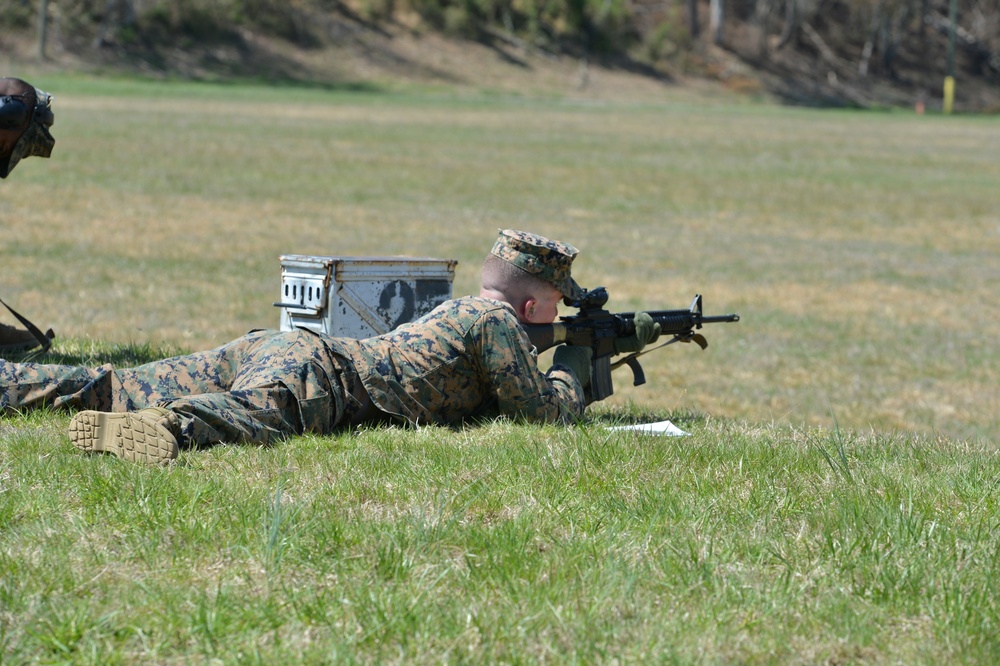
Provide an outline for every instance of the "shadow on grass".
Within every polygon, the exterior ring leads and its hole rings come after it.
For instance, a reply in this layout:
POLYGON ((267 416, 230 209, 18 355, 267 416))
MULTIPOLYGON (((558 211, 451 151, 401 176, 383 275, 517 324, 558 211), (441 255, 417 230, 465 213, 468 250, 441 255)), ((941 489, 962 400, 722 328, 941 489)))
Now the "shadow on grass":
POLYGON ((167 348, 155 347, 149 344, 103 345, 97 345, 91 348, 81 348, 77 345, 69 344, 64 350, 55 344, 47 353, 37 350, 24 353, 7 353, 2 359, 14 363, 32 363, 90 367, 95 367, 110 363, 116 368, 129 368, 178 355, 180 350, 167 348))
POLYGON ((669 420, 677 426, 686 425, 702 424, 707 420, 707 416, 703 413, 688 410, 666 411, 656 411, 637 408, 633 406, 607 406, 593 412, 588 411, 585 415, 584 422, 606 426, 635 425, 653 423, 669 420))
MULTIPOLYGON (((619 406, 602 405, 595 407, 589 407, 578 424, 585 426, 591 425, 601 427, 635 425, 654 423, 668 420, 679 427, 705 423, 708 418, 706 414, 688 410, 666 411, 656 411, 638 408, 631 405, 619 406)), ((446 426, 456 431, 469 427, 490 427, 496 423, 497 417, 493 416, 470 417, 463 422, 446 426)))

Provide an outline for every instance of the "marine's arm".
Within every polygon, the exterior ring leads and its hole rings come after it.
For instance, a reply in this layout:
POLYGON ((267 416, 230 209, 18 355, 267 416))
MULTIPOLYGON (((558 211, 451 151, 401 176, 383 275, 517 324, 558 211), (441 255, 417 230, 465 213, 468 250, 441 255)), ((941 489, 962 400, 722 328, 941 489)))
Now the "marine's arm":
POLYGON ((545 373, 540 371, 534 349, 512 311, 498 308, 483 315, 473 331, 479 351, 483 372, 497 398, 499 412, 504 415, 542 422, 571 422, 582 416, 586 405, 583 388, 572 372, 561 366, 554 366, 545 373))

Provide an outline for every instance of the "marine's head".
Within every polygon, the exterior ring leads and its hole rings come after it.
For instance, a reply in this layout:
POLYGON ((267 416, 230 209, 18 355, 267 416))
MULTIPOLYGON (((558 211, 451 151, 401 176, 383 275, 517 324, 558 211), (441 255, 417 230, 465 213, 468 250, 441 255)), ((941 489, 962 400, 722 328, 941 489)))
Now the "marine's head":
POLYGON ((0 178, 6 178, 21 159, 33 156, 49 158, 55 141, 49 130, 54 122, 54 115, 52 109, 52 96, 34 87, 20 78, 0 78, 0 178))
POLYGON ((567 302, 576 300, 582 296, 583 291, 571 276, 571 267, 578 250, 570 244, 553 240, 527 232, 509 229, 501 230, 490 254, 495 256, 530 274, 536 276, 557 288, 567 302))
POLYGON ((570 275, 571 264, 578 251, 573 246, 530 233, 513 230, 502 230, 483 265, 481 295, 506 302, 511 305, 521 323, 540 324, 552 323, 557 316, 560 302, 573 303, 583 292, 570 275))

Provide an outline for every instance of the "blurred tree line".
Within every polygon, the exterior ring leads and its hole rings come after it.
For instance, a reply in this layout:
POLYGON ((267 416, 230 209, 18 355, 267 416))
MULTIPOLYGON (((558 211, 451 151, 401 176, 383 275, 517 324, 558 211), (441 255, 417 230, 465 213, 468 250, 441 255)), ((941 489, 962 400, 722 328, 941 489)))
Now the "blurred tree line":
POLYGON ((762 61, 792 45, 831 65, 866 77, 873 70, 891 77, 896 59, 906 44, 911 52, 926 50, 927 40, 949 35, 949 10, 956 10, 958 28, 953 42, 964 55, 963 66, 977 74, 1000 81, 1000 0, 0 0, 0 24, 6 29, 38 31, 41 52, 49 23, 57 22, 61 40, 78 46, 141 45, 226 42, 247 30, 288 40, 304 47, 317 46, 337 39, 326 27, 333 14, 376 25, 391 21, 467 39, 500 39, 531 49, 582 56, 624 55, 650 64, 683 56, 711 43, 762 61))

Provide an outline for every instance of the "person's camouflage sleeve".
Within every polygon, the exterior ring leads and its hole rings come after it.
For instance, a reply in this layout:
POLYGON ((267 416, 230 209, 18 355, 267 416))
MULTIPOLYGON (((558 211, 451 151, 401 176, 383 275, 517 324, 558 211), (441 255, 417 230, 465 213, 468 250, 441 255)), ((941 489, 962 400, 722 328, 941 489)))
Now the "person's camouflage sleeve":
POLYGON ((416 322, 405 325, 386 335, 359 341, 338 340, 338 350, 351 358, 374 404, 384 411, 412 423, 454 423, 471 416, 503 415, 545 422, 570 421, 582 415, 585 405, 583 389, 571 372, 556 368, 545 374, 539 370, 534 350, 510 306, 495 300, 467 296, 447 302, 416 322))

